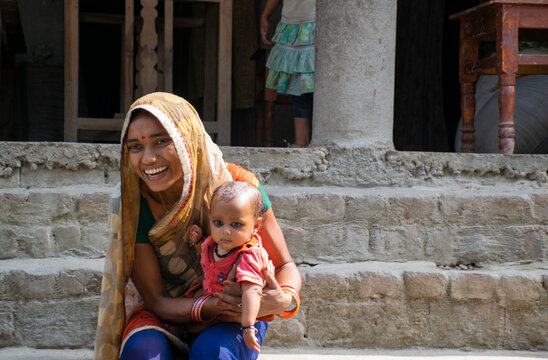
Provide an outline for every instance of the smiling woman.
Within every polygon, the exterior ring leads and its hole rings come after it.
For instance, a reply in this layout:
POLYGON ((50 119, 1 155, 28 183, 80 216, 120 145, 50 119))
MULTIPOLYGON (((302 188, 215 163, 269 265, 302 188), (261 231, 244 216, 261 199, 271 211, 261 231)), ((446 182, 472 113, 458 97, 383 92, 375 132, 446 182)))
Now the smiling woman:
MULTIPOLYGON (((258 317, 283 313, 302 284, 299 272, 292 260, 268 199, 257 179, 253 174, 233 164, 226 164, 218 147, 212 142, 194 108, 182 98, 166 93, 153 93, 140 98, 130 108, 122 128, 121 185, 111 201, 110 227, 111 240, 105 263, 95 349, 95 359, 173 359, 188 354, 191 359, 255 359, 257 353, 244 344, 241 329, 241 291, 231 280, 216 297, 204 298, 200 293, 202 271, 199 252, 203 236, 209 235, 209 201, 214 188, 230 180, 249 182, 260 190, 266 210, 259 233, 263 240, 263 246, 276 269, 276 274, 265 272, 266 285, 263 289, 258 317), (202 319, 210 320, 206 325, 202 319)), ((261 321, 256 324, 259 345, 263 341, 268 324, 261 321)))
POLYGON ((158 214, 163 210, 164 212, 180 199, 183 182, 182 171, 177 153, 172 140, 168 133, 154 116, 145 110, 138 110, 132 114, 128 130, 126 143, 130 165, 142 181, 141 192, 145 193, 152 211, 158 214), (162 209, 155 211, 160 205, 162 209))

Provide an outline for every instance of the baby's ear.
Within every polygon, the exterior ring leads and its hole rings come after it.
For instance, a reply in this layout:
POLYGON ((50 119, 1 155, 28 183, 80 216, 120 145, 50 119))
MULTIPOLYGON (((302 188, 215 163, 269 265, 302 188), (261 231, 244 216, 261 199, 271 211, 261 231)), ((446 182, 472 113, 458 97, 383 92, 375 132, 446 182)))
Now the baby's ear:
POLYGON ((260 218, 257 218, 255 224, 253 232, 253 234, 258 234, 256 233, 260 230, 262 223, 262 217, 258 217, 260 218))

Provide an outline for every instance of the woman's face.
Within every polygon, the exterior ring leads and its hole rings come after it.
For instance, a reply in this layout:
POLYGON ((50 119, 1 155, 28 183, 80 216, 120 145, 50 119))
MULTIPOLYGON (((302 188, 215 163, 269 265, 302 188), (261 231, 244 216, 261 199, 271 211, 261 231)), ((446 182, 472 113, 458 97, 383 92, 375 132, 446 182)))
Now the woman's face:
POLYGON ((127 132, 126 141, 130 165, 151 191, 156 192, 171 190, 181 192, 182 188, 183 175, 175 147, 171 138, 157 119, 148 112, 141 112, 134 117, 130 124, 127 132))

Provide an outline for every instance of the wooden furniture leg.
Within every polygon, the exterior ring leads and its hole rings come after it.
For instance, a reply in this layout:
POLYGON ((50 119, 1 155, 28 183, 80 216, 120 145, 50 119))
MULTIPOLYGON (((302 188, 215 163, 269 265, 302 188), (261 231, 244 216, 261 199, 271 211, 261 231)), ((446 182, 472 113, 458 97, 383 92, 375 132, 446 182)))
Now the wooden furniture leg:
POLYGON ((459 74, 461 86, 461 105, 462 125, 461 134, 462 145, 461 152, 474 152, 475 146, 475 134, 474 126, 475 104, 475 85, 478 78, 478 74, 475 70, 477 67, 479 46, 478 41, 469 36, 466 31, 467 23, 461 20, 460 29, 460 43, 459 74))
POLYGON ((518 39, 519 17, 519 9, 509 6, 504 6, 499 9, 497 16, 497 38, 496 42, 497 54, 497 71, 499 82, 499 112, 500 116, 499 125, 499 152, 503 154, 512 154, 514 149, 514 114, 516 74, 518 70, 518 39))
POLYGON ((65 0, 64 4, 65 8, 65 65, 64 108, 64 142, 77 142, 78 114, 78 60, 79 16, 79 4, 78 0, 65 0))

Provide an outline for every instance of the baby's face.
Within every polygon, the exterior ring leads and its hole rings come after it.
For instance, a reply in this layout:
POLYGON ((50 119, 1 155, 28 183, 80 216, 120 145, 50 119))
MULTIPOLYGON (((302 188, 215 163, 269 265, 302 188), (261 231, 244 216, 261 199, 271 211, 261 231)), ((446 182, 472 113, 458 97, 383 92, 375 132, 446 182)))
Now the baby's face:
POLYGON ((237 198, 227 201, 214 198, 210 210, 210 223, 211 235, 214 241, 218 244, 220 248, 227 252, 248 242, 252 236, 258 229, 257 222, 251 205, 248 199, 244 198, 237 198))

